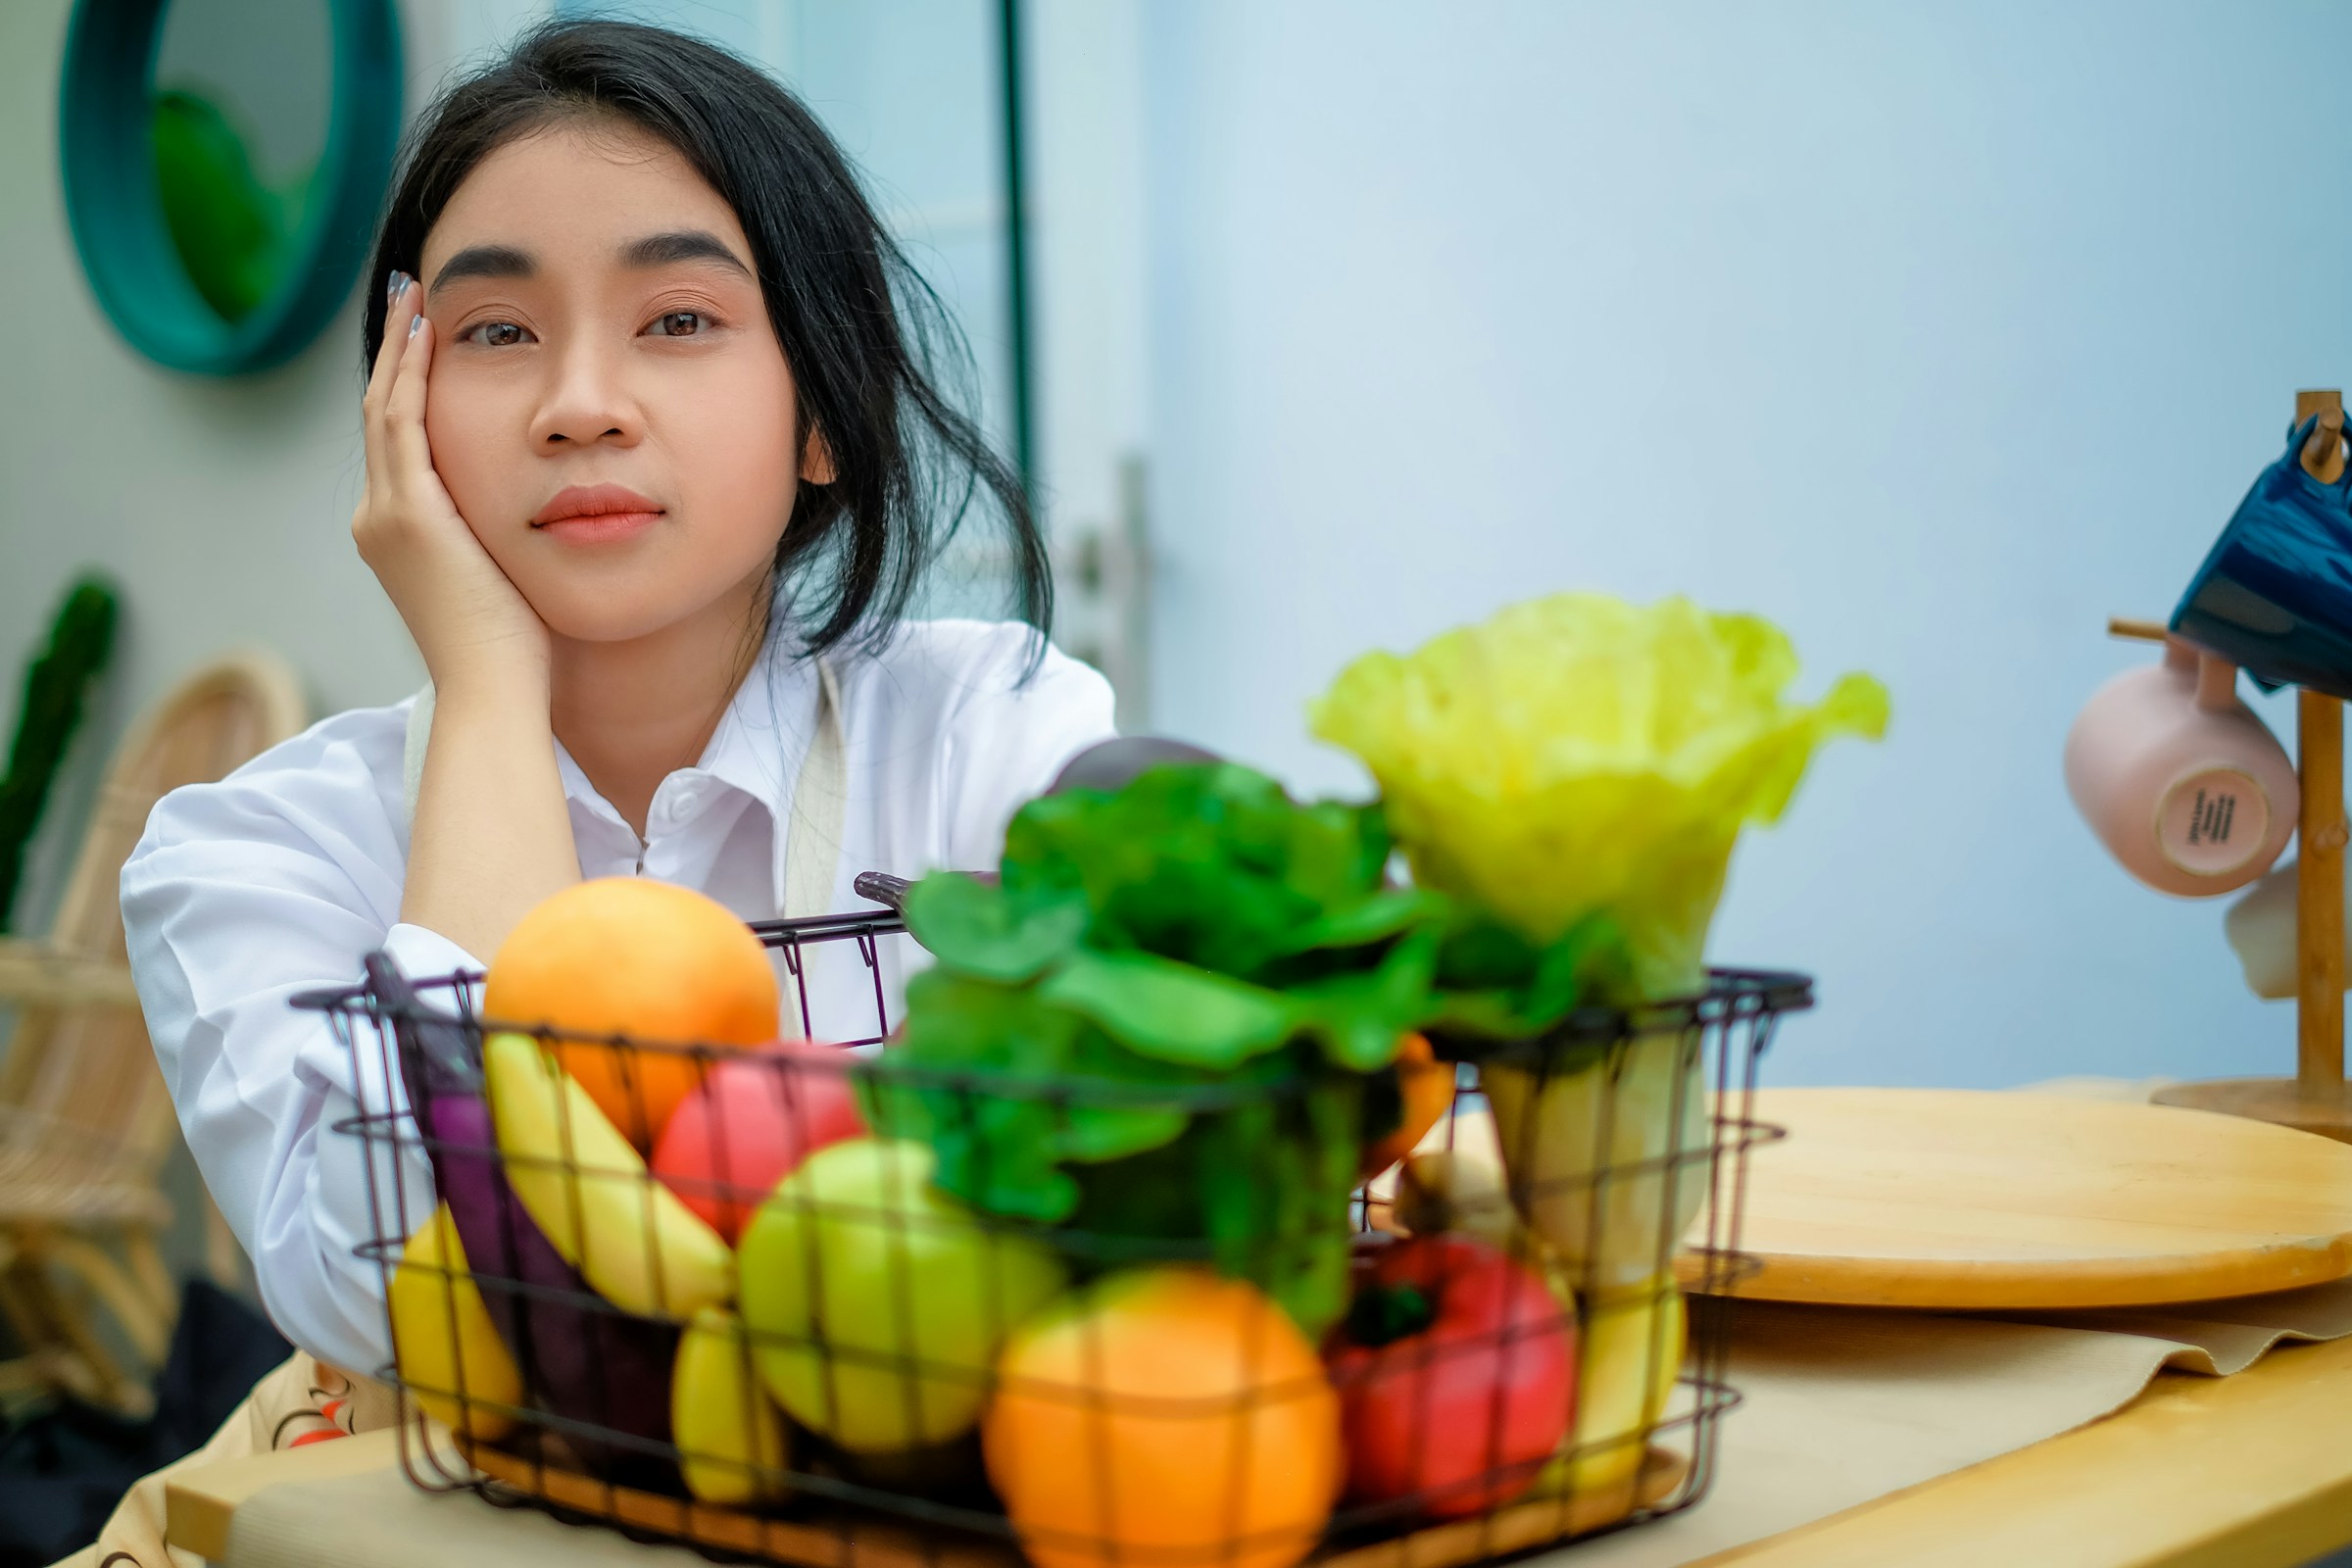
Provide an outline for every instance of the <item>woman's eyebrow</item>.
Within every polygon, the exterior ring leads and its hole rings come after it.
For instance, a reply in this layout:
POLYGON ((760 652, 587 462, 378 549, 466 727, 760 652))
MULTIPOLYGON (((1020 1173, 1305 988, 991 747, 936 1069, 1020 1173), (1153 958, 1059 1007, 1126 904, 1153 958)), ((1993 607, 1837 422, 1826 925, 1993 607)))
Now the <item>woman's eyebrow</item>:
POLYGON ((630 242, 619 249, 620 264, 634 270, 697 261, 718 264, 751 279, 753 272, 718 236, 707 230, 693 229, 657 233, 630 242))
POLYGON ((536 263, 531 254, 516 247, 498 244, 469 246, 454 255, 435 276, 427 291, 428 297, 453 282, 470 277, 511 278, 529 277, 536 272, 536 263))

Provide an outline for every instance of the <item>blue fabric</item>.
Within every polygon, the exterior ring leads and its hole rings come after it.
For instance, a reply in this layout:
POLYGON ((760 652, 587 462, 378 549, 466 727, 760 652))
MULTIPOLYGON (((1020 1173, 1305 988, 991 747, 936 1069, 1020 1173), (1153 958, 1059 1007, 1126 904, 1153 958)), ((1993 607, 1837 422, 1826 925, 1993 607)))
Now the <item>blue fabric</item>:
POLYGON ((2290 430, 2284 454, 2261 472, 2193 578, 2170 624, 2175 633, 2236 663, 2268 690, 2292 683, 2352 700, 2352 466, 2334 484, 2323 484, 2303 469, 2297 457, 2317 417, 2290 430))
POLYGON ((209 1439, 263 1377, 292 1353, 291 1347, 255 1308, 201 1279, 186 1283, 166 1365, 155 1385, 155 1414, 146 1422, 134 1422, 69 1398, 0 1432, 0 1568, 41 1568, 91 1543, 127 1490, 141 1477, 191 1452, 209 1439))

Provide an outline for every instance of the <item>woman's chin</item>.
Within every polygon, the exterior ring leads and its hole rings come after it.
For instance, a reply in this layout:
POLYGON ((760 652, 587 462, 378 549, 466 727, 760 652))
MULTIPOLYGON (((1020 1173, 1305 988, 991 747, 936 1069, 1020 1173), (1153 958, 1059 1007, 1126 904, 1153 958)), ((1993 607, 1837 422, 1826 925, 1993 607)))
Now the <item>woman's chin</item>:
POLYGON ((636 642, 692 624, 714 625, 723 619, 730 627, 741 617, 713 615, 721 601, 735 598, 732 588, 705 593, 653 594, 634 584, 634 591, 526 591, 525 595, 554 638, 583 644, 612 645, 636 642))
POLYGON ((692 617, 692 612, 664 605, 606 602, 590 604, 564 603, 560 596, 552 606, 536 596, 528 596, 553 638, 568 642, 605 645, 632 643, 658 635, 692 617))

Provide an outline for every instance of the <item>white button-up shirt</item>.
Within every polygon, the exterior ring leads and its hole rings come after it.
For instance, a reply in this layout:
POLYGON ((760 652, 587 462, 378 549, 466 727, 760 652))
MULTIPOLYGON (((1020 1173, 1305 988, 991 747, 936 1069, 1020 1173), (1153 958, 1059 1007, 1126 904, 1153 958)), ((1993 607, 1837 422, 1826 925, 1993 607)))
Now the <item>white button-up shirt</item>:
MULTIPOLYGON (((175 790, 159 804, 120 884, 130 960, 153 1042, 194 1156, 222 1212, 254 1260, 263 1302, 287 1338, 333 1365, 372 1374, 389 1360, 379 1265, 353 1250, 388 1228, 391 1174, 414 1219, 430 1211, 430 1178, 419 1153, 378 1176, 374 1202, 357 1140, 329 1129, 361 1108, 354 1059, 319 1013, 291 1009, 293 994, 356 981, 364 955, 384 947, 412 977, 480 966, 480 957, 399 918, 410 837, 403 760, 410 703, 337 714, 241 767, 223 782, 175 790)), ((1112 733, 1112 694, 1097 672, 1053 651, 1025 684, 1028 629, 1010 623, 911 622, 881 656, 827 659, 837 674, 846 791, 830 908, 869 907, 850 887, 858 872, 994 867, 1010 814, 1047 786, 1070 756, 1112 733)), ((812 665, 771 653, 746 677, 698 764, 669 774, 654 796, 642 841, 559 746, 559 761, 583 876, 642 875, 701 890, 749 920, 781 912, 792 797, 818 719, 818 676, 812 665)), ((813 1034, 841 1040, 875 1032, 874 978, 847 950, 807 965, 813 1034)), ((893 1015, 910 943, 897 937, 880 956, 893 1015)), ((367 1109, 406 1108, 398 1083, 368 1067, 367 1109)), ((799 1032, 799 985, 786 981, 784 1030, 799 1032)))

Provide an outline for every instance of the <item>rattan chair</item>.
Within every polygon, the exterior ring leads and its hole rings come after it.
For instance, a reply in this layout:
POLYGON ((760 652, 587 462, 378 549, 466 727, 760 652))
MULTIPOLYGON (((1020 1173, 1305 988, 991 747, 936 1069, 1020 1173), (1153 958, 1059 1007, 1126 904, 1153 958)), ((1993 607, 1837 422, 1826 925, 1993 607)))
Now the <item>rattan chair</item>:
MULTIPOLYGON (((259 652, 225 656, 186 679, 135 724, 111 760, 53 926, 45 941, 0 940, 0 1004, 16 1007, 16 1026, 0 1066, 0 1311, 24 1353, 0 1365, 0 1395, 46 1387, 138 1414, 148 1403, 147 1375, 162 1362, 176 1311, 177 1290, 158 1245, 173 1214, 159 1179, 178 1141, 177 1123, 130 984, 118 894, 119 873, 157 801, 173 787, 216 779, 302 727, 306 710, 297 682, 280 659, 259 652), (102 1327, 100 1312, 112 1318, 141 1366, 127 1365, 102 1327)), ((207 1199, 207 1267, 225 1285, 242 1273, 237 1249, 207 1199)))

